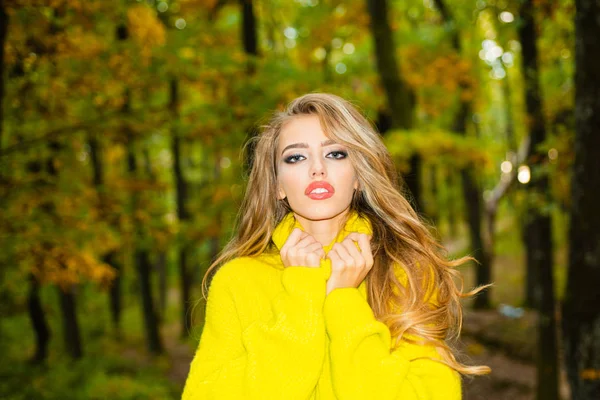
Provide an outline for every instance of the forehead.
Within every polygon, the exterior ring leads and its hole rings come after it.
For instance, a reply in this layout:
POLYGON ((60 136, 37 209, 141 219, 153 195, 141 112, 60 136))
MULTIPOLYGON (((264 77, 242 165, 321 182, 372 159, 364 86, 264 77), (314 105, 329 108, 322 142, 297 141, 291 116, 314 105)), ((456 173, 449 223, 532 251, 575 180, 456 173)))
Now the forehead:
POLYGON ((320 143, 328 138, 325 134, 321 126, 318 115, 307 115, 295 117, 286 123, 282 129, 279 140, 279 147, 280 149, 291 143, 297 143, 301 142, 310 144, 315 143, 320 143))

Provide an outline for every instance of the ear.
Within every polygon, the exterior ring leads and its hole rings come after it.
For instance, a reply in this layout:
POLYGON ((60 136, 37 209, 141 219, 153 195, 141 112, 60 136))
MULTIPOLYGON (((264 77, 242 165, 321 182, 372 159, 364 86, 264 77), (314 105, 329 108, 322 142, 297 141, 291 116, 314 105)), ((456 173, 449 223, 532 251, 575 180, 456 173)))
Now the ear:
POLYGON ((353 186, 354 190, 358 190, 359 188, 359 183, 358 178, 355 177, 354 184, 353 186))
POLYGON ((282 200, 286 198, 286 195, 284 190, 283 190, 280 185, 278 188, 278 192, 277 197, 279 200, 282 200))

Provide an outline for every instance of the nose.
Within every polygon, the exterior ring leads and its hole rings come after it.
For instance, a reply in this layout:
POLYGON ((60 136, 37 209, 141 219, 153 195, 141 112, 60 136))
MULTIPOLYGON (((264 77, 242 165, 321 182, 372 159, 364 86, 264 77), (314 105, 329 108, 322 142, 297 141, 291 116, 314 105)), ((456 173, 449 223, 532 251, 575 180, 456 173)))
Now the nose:
POLYGON ((326 177, 326 169, 324 164, 321 159, 316 159, 311 165, 310 174, 312 178, 319 177, 319 176, 326 177))

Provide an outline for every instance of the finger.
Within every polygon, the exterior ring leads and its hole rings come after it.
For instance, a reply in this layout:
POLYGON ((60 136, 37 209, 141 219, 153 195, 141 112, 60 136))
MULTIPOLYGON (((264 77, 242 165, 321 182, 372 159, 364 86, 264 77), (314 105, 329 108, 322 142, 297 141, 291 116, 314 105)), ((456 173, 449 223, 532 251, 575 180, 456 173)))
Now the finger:
POLYGON ((296 229, 293 229, 288 238, 280 250, 281 257, 285 257, 290 248, 294 246, 299 240, 307 234, 300 229, 298 228, 294 228, 296 229))
POLYGON ((359 242, 360 237, 365 236, 369 242, 372 236, 373 235, 369 235, 361 233, 356 232, 352 232, 345 237, 345 239, 350 239, 354 241, 359 242))
POLYGON ((301 249, 313 244, 313 243, 317 242, 318 243, 314 237, 309 234, 307 234, 302 238, 293 246, 291 247, 295 247, 297 249, 301 249))
POLYGON ((298 228, 294 228, 290 234, 286 242, 286 244, 290 245, 291 248, 295 245, 302 239, 308 235, 307 233, 298 228))
POLYGON ((307 246, 302 249, 302 252, 307 253, 318 253, 318 254, 322 253, 324 254, 323 248, 321 244, 322 243, 316 242, 307 246), (321 250, 320 252, 318 251, 321 250))
POLYGON ((369 246, 365 246, 370 248, 370 243, 372 236, 373 235, 369 235, 356 232, 351 232, 353 233, 348 234, 345 239, 350 239, 358 243, 360 248, 361 241, 363 243, 369 244, 367 245, 369 246))
POLYGON ((360 235, 358 239, 358 243, 360 248, 361 253, 366 262, 366 263, 369 268, 373 266, 373 257, 372 250, 370 242, 370 237, 367 235, 360 235))
POLYGON ((311 253, 307 255, 306 260, 306 266, 314 267, 318 267, 320 264, 320 256, 314 253, 311 253))
POLYGON ((372 235, 363 234, 359 233, 353 233, 350 235, 352 239, 357 241, 361 253, 365 260, 368 267, 371 268, 374 262, 371 244, 372 235))
POLYGON ((321 259, 325 259, 326 258, 326 254, 323 247, 322 248, 322 245, 320 249, 316 251, 319 255, 321 259))
POLYGON ((341 243, 348 252, 350 256, 354 259, 354 265, 361 267, 366 266, 366 261, 364 257, 359 250, 352 239, 347 238, 341 243))
POLYGON ((346 266, 350 266, 354 264, 354 259, 350 254, 346 248, 340 243, 335 243, 332 249, 335 248, 337 254, 346 266))
POLYGON ((372 235, 369 235, 356 232, 353 232, 346 236, 346 239, 350 239, 357 242, 358 246, 360 250, 361 254, 365 261, 367 266, 370 268, 372 267, 374 262, 373 257, 370 241, 372 239, 372 235))
POLYGON ((327 258, 329 258, 330 259, 332 263, 332 267, 336 265, 340 264, 343 262, 341 258, 339 256, 337 252, 333 247, 327 254, 327 258))

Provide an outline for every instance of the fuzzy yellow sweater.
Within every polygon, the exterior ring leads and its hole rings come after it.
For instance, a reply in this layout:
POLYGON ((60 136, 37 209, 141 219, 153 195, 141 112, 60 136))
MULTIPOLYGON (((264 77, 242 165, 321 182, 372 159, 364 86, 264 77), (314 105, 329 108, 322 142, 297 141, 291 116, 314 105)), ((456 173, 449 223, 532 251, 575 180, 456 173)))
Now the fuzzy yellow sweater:
MULTIPOLYGON (((301 267, 284 267, 278 252, 274 251, 257 257, 239 257, 225 264, 215 274, 209 290, 205 324, 183 393, 182 400, 237 399, 267 400, 280 399, 303 399, 450 400, 462 399, 460 375, 445 365, 428 359, 413 360, 419 357, 440 358, 434 347, 405 343, 391 353, 392 339, 388 327, 376 319, 366 299, 365 282, 357 288, 335 289, 326 296, 326 282, 331 272, 330 261, 324 260, 319 268, 301 267)), ((326 252, 350 232, 372 233, 369 221, 352 214, 335 241, 325 248, 326 252)), ((277 227, 272 238, 278 249, 282 247, 294 227, 301 227, 290 212, 277 227)))

